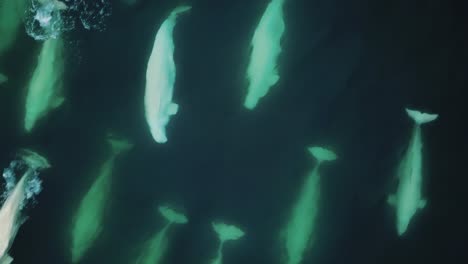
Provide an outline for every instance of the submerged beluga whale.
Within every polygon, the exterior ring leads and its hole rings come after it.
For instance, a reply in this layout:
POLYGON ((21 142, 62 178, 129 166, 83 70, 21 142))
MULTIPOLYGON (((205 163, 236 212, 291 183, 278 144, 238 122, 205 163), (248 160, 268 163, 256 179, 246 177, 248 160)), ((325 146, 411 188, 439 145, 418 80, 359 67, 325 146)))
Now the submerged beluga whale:
POLYGON ((245 107, 250 110, 255 108, 259 100, 267 94, 271 87, 277 83, 279 79, 277 67, 277 59, 282 50, 280 45, 283 34, 285 30, 285 25, 283 15, 283 5, 285 0, 272 0, 267 7, 254 33, 251 43, 252 50, 249 64, 247 70, 247 76, 249 81, 249 85, 244 103, 245 107))
POLYGON ((42 190, 41 185, 41 181, 37 178, 40 170, 50 167, 50 165, 46 159, 33 151, 27 150, 22 150, 19 154, 20 159, 12 162, 8 168, 4 170, 3 176, 7 182, 6 186, 7 191, 4 195, 6 198, 0 210, 0 264, 8 264, 12 262, 13 258, 7 253, 12 244, 20 226, 24 223, 27 217, 23 214, 22 210, 27 200, 32 198, 42 190), (16 171, 24 171, 18 183, 15 183, 16 171))
MULTIPOLYGON (((0 0, 0 64, 4 55, 12 46, 15 41, 20 30, 25 11, 27 7, 28 0, 0 0)), ((2 73, 0 68, 0 85, 8 79, 5 74, 2 73)))
POLYGON ((286 251, 286 259, 284 263, 291 264, 297 264, 302 263, 303 256, 309 244, 315 241, 313 235, 315 228, 315 220, 316 220, 320 205, 320 191, 321 189, 319 169, 323 162, 329 161, 333 161, 337 159, 337 155, 331 151, 321 147, 315 146, 307 149, 316 160, 316 165, 306 178, 296 203, 293 208, 292 212, 282 238, 283 238, 286 251))
POLYGON ((64 63, 63 52, 63 41, 59 38, 55 39, 51 38, 43 42, 41 50, 38 58, 38 62, 36 67, 29 82, 26 100, 24 126, 25 132, 31 132, 31 131, 40 119, 47 115, 48 112, 61 106, 64 101, 64 98, 61 93, 62 89, 64 63))
POLYGON ((223 262, 223 251, 225 242, 237 240, 245 236, 245 232, 243 230, 236 226, 227 224, 222 222, 213 222, 212 225, 213 229, 216 233, 218 237, 218 245, 217 254, 215 258, 209 263, 212 264, 222 264, 223 262))
POLYGON ((388 203, 395 207, 396 215, 396 228, 399 236, 402 236, 406 232, 411 220, 418 210, 423 209, 426 205, 427 201, 422 196, 422 182, 423 178, 422 171, 422 149, 423 145, 421 135, 421 125, 434 121, 438 118, 438 114, 432 114, 424 113, 414 110, 406 109, 406 113, 414 122, 414 126, 410 142, 403 159, 400 164, 397 174, 399 181, 396 193, 389 196, 388 199, 388 203))
POLYGON ((107 141, 111 148, 111 152, 109 156, 101 166, 96 179, 87 191, 80 203, 72 223, 71 238, 71 262, 76 263, 80 262, 82 258, 92 246, 101 233, 104 221, 110 200, 110 195, 112 187, 112 176, 116 160, 123 154, 132 148, 133 144, 125 140, 118 139, 111 135, 108 135, 107 141))
POLYGON ((145 247, 138 259, 137 258, 136 264, 157 264, 162 263, 168 247, 169 241, 168 233, 171 226, 178 224, 179 225, 188 223, 188 218, 184 214, 180 213, 169 207, 165 206, 160 206, 158 209, 160 213, 167 221, 163 228, 149 239, 145 244, 145 247))
POLYGON ((172 11, 167 19, 161 25, 156 35, 152 51, 148 63, 146 75, 146 85, 144 101, 146 119, 149 126, 152 137, 158 143, 163 143, 167 142, 166 127, 171 117, 178 112, 178 105, 172 101, 174 86, 176 75, 176 69, 173 57, 174 50, 173 31, 178 15, 190 10, 191 6, 179 6, 172 11))
POLYGON ((23 22, 24 15, 27 8, 28 0, 1 0, 0 5, 0 58, 12 45, 16 39, 17 36, 23 22))

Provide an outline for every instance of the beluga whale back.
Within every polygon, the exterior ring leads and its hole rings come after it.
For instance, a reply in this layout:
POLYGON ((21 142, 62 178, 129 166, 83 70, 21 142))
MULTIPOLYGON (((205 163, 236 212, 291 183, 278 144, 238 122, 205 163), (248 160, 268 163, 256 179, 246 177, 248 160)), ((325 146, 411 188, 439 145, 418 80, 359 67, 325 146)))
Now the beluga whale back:
POLYGON ((279 78, 277 67, 277 59, 282 49, 280 45, 285 28, 283 13, 283 5, 285 0, 272 0, 267 7, 254 33, 251 43, 252 48, 250 62, 247 71, 247 76, 249 84, 244 104, 246 108, 251 110, 255 108, 259 100, 267 94, 270 88, 278 82, 279 78))
POLYGON ((63 82, 63 70, 64 66, 63 41, 59 38, 55 39, 51 38, 43 42, 41 50, 38 57, 37 65, 28 84, 28 89, 26 99, 24 126, 25 132, 31 132, 31 131, 39 120, 47 115, 50 111, 59 107, 64 102, 64 98, 61 93, 63 82))
POLYGON ((103 162, 99 170, 98 175, 83 197, 76 212, 72 223, 71 236, 71 263, 79 263, 83 257, 94 244, 101 234, 104 224, 105 217, 108 211, 108 207, 110 202, 110 196, 112 188, 114 169, 117 159, 130 150, 134 145, 128 141, 109 134, 107 137, 107 142, 110 148, 110 154, 107 159, 103 162))
POLYGON ((173 10, 167 19, 163 22, 156 35, 152 51, 148 63, 146 75, 145 106, 145 116, 150 129, 151 134, 154 140, 158 143, 163 143, 167 142, 166 127, 169 122, 170 118, 178 112, 178 105, 172 101, 174 86, 176 75, 176 69, 173 57, 174 50, 173 35, 173 29, 176 23, 177 18, 179 14, 189 11, 192 8, 189 6, 179 6, 173 10))
POLYGON ((399 182, 396 193, 389 196, 388 199, 388 203, 394 207, 396 212, 396 227, 398 235, 400 236, 404 235, 413 217, 419 209, 423 209, 426 205, 426 201, 422 196, 422 148, 423 146, 421 134, 421 125, 434 121, 438 118, 438 114, 430 114, 410 109, 406 109, 406 113, 415 123, 413 130, 411 139, 407 150, 403 159, 400 163, 397 174, 399 182))
POLYGON ((304 255, 309 245, 315 241, 314 233, 315 227, 315 221, 319 212, 320 202, 320 193, 321 189, 319 168, 323 162, 330 162, 335 160, 339 157, 332 151, 318 146, 308 147, 309 153, 315 158, 316 162, 315 166, 307 176, 299 194, 298 199, 294 205, 286 227, 281 237, 284 242, 284 246, 286 253, 285 264, 298 264, 302 263, 304 255))

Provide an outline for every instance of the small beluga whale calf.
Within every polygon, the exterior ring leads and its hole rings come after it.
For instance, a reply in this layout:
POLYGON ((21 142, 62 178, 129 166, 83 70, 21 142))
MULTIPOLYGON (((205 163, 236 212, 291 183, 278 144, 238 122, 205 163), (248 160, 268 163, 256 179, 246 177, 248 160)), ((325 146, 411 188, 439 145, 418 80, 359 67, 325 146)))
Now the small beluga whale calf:
POLYGON ((167 250, 168 246, 168 232, 171 226, 175 224, 184 224, 188 223, 188 218, 184 215, 178 212, 173 209, 166 206, 161 206, 158 208, 160 213, 167 221, 163 228, 158 232, 150 239, 146 243, 145 247, 137 261, 136 264, 157 264, 162 263, 162 260, 167 250))
POLYGON ((55 39, 51 38, 43 42, 36 67, 29 82, 27 91, 25 111, 24 128, 26 132, 31 132, 31 131, 39 120, 47 115, 50 111, 59 107, 64 102, 64 98, 61 94, 62 88, 64 63, 63 52, 63 41, 59 38, 55 39))
POLYGON ((319 167, 326 161, 333 161, 337 159, 336 153, 321 147, 315 146, 307 149, 316 160, 316 164, 315 166, 306 178, 301 191, 299 194, 299 198, 294 206, 288 223, 284 231, 281 235, 285 243, 286 255, 285 263, 290 264, 298 264, 302 262, 303 256, 309 244, 314 242, 315 238, 313 236, 315 226, 315 222, 320 205, 320 180, 319 167))
POLYGON ((20 227, 27 218, 22 210, 28 201, 33 198, 42 191, 41 181, 38 177, 40 171, 51 166, 46 159, 35 152, 28 150, 21 150, 18 156, 20 158, 11 162, 9 167, 4 170, 3 177, 6 181, 6 190, 3 196, 5 199, 0 210, 0 264, 8 264, 12 262, 13 258, 7 254, 20 227), (16 184, 16 174, 23 173, 20 179, 16 184))
POLYGON ((190 10, 191 6, 179 6, 172 11, 167 19, 161 25, 156 35, 152 51, 148 63, 146 75, 146 85, 144 101, 145 107, 145 116, 153 139, 158 143, 163 143, 167 142, 166 127, 169 122, 170 118, 178 112, 178 105, 172 101, 175 81, 176 77, 176 69, 173 57, 174 50, 173 31, 177 19, 180 13, 184 13, 190 10))
POLYGON ((86 253, 92 246, 101 233, 110 198, 110 194, 112 185, 112 177, 115 163, 118 157, 131 149, 133 145, 125 140, 118 139, 111 135, 108 135, 107 141, 111 148, 111 153, 101 166, 96 179, 83 197, 73 220, 71 236, 71 253, 72 263, 78 263, 86 253))
POLYGON ((266 95, 272 86, 278 82, 279 78, 277 67, 277 59, 281 52, 281 41, 285 28, 283 13, 283 5, 285 0, 272 0, 268 5, 255 31, 251 44, 252 50, 250 60, 247 71, 247 76, 249 84, 244 104, 246 108, 251 110, 255 108, 260 99, 266 95))
POLYGON ((397 173, 398 181, 398 187, 395 194, 390 195, 387 202, 395 208, 396 220, 396 227, 398 235, 400 236, 404 235, 407 230, 411 220, 418 210, 423 209, 426 205, 427 201, 422 196, 422 185, 423 181, 422 168, 422 150, 423 146, 421 134, 421 126, 437 119, 439 115, 433 114, 423 113, 419 111, 409 109, 405 109, 407 114, 414 122, 414 125, 409 145, 403 158, 399 165, 397 173))
POLYGON ((245 235, 245 232, 238 227, 220 222, 214 222, 213 221, 212 226, 214 230, 218 236, 219 241, 217 253, 216 258, 215 258, 209 263, 212 264, 222 264, 223 256, 223 247, 226 241, 235 240, 237 240, 241 238, 245 235))

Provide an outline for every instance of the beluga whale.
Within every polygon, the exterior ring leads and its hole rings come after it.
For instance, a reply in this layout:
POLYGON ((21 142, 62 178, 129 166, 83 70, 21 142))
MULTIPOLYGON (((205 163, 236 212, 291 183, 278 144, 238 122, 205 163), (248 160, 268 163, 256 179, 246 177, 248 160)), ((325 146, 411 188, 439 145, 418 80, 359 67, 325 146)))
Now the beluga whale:
POLYGON ((407 230, 411 220, 418 210, 422 209, 426 206, 427 202, 422 195, 422 185, 423 181, 422 166, 422 150, 423 146, 421 134, 421 125, 434 121, 438 118, 438 114, 430 114, 410 109, 406 109, 407 115, 414 121, 414 125, 409 145, 403 158, 400 163, 397 173, 398 181, 398 187, 395 193, 388 197, 388 203, 395 208, 396 220, 396 228, 399 236, 403 236, 407 230))
POLYGON ((190 10, 191 6, 179 6, 173 10, 160 27, 156 35, 152 51, 148 62, 146 74, 146 86, 144 100, 146 119, 153 139, 158 143, 163 143, 167 142, 166 127, 169 122, 170 118, 178 112, 178 105, 172 101, 173 97, 174 85, 176 77, 176 69, 173 57, 174 49, 173 34, 173 30, 179 15, 190 10))
POLYGON ((215 258, 209 263, 212 264, 222 264, 223 262, 223 251, 225 242, 229 241, 238 240, 243 237, 245 236, 245 232, 243 230, 236 226, 227 224, 222 222, 212 222, 212 226, 218 237, 218 245, 217 254, 215 258))
POLYGON ((41 50, 38 57, 38 62, 29 82, 27 91, 26 100, 24 124, 24 128, 26 132, 30 133, 39 120, 45 117, 51 110, 56 109, 61 106, 64 101, 64 97, 62 96, 63 76, 64 63, 63 42, 61 38, 50 38, 43 42, 41 50))
POLYGON ((279 78, 277 67, 277 59, 282 50, 281 45, 281 40, 285 29, 285 25, 283 15, 283 5, 285 0, 272 0, 268 5, 254 33, 251 43, 251 53, 250 62, 247 69, 247 76, 249 83, 244 105, 247 109, 251 110, 255 108, 260 99, 266 95, 272 86, 278 82, 279 78))
POLYGON ((110 196, 112 188, 114 169, 117 159, 132 148, 133 144, 123 139, 117 138, 110 134, 107 137, 107 142, 110 148, 110 153, 108 157, 102 164, 97 174, 97 177, 84 195, 73 218, 71 234, 71 263, 79 263, 83 257, 94 244, 99 237, 101 233, 111 200, 110 196))
POLYGON ((315 238, 313 235, 315 230, 316 220, 320 205, 321 180, 319 169, 323 162, 329 162, 337 159, 337 155, 330 150, 318 146, 308 147, 309 153, 316 159, 316 163, 313 169, 307 176, 303 185, 297 201, 294 206, 287 225, 282 236, 286 254, 285 264, 297 264, 302 263, 304 254, 309 244, 315 242, 315 238))
POLYGON ((153 235, 145 244, 144 250, 142 252, 139 258, 137 259, 136 264, 157 264, 162 263, 163 258, 167 251, 169 239, 168 233, 171 226, 175 225, 179 225, 188 223, 188 218, 183 214, 167 206, 160 206, 158 209, 161 215, 165 218, 166 222, 163 228, 158 232, 153 235))
POLYGON ((19 152, 18 159, 11 162, 9 167, 4 170, 2 175, 6 182, 6 190, 3 196, 5 199, 0 210, 0 264, 7 264, 11 263, 13 259, 8 253, 11 246, 21 225, 24 223, 27 217, 24 213, 23 209, 29 200, 33 199, 36 195, 40 193, 42 189, 42 182, 38 177, 40 171, 50 167, 49 163, 45 158, 33 151, 24 149, 19 152), (18 183, 16 180, 16 175, 22 175, 18 183))

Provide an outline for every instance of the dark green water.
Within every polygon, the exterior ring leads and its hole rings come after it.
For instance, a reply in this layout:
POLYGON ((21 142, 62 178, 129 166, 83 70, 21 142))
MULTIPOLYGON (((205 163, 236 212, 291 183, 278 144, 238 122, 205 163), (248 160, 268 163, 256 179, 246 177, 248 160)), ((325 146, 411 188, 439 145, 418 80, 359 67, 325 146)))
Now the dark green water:
POLYGON ((260 0, 217 1, 201 0, 185 1, 193 6, 189 15, 180 20, 174 32, 177 75, 174 98, 181 110, 170 122, 168 128, 169 142, 163 145, 153 142, 145 121, 143 103, 146 65, 159 24, 179 1, 142 0, 130 8, 114 0, 112 14, 106 21, 107 29, 101 32, 78 29, 66 33, 65 104, 42 120, 31 134, 22 133, 25 90, 40 45, 23 32, 0 64, 9 76, 8 86, 0 87, 0 164, 6 168, 19 147, 34 148, 49 159, 53 167, 42 174, 44 191, 37 197, 38 203, 28 209, 29 219, 21 228, 10 251, 15 263, 70 263, 70 235, 72 218, 80 200, 95 178, 97 169, 109 153, 104 136, 110 131, 131 141, 136 146, 117 162, 103 233, 81 263, 134 263, 143 242, 164 225, 156 206, 168 202, 182 208, 190 220, 188 224, 174 229, 165 263, 207 263, 215 254, 218 239, 211 228, 211 221, 219 219, 238 224, 247 232, 243 239, 226 245, 223 263, 278 263, 282 255, 279 237, 305 176, 315 163, 305 150, 308 145, 332 146, 340 160, 323 167, 322 209, 317 222, 317 241, 305 256, 304 263, 443 263, 450 256, 463 256, 465 221, 461 216, 466 181, 461 166, 466 160, 466 137, 463 90, 467 84, 468 60, 465 16, 468 6, 454 1, 327 1, 287 0, 285 6, 286 29, 279 64, 281 79, 253 112, 241 107, 247 84, 245 73, 249 57, 249 43, 257 23, 268 1, 260 0), (393 174, 410 136, 411 123, 404 113, 404 106, 440 113, 440 120, 424 129, 424 193, 430 206, 417 214, 406 237, 400 240, 395 234, 393 212, 384 200, 394 188, 393 174))

